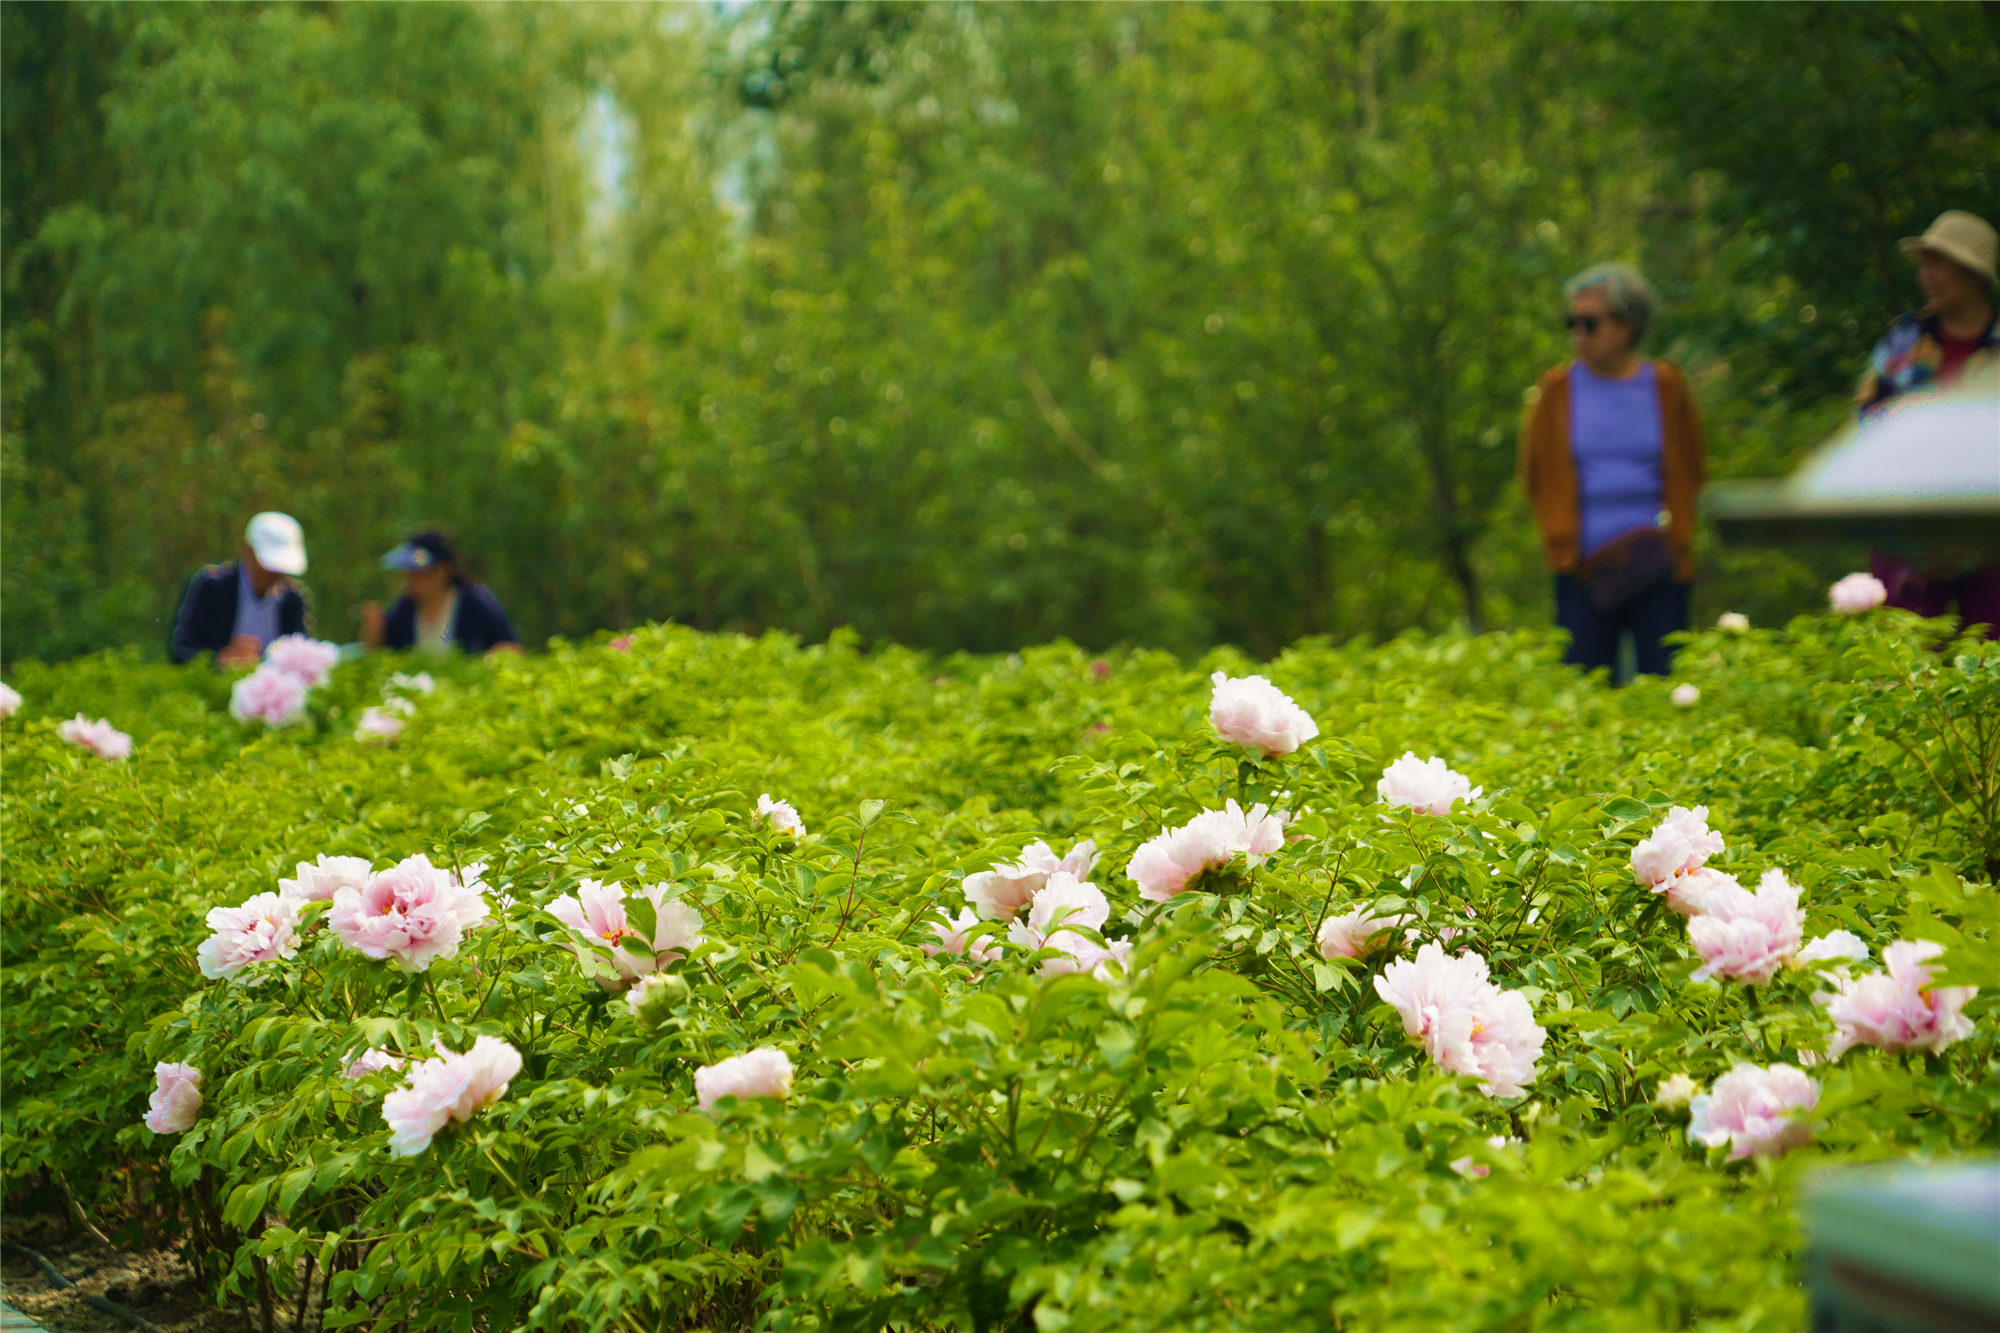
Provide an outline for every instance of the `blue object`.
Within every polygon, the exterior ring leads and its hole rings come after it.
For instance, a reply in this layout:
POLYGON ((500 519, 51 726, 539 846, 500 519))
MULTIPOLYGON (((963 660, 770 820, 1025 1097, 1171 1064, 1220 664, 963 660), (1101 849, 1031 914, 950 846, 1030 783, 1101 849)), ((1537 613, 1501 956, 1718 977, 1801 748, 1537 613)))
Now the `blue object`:
POLYGON ((1587 671, 1602 668, 1612 670, 1614 684, 1627 684, 1633 674, 1667 675, 1671 672, 1675 649, 1661 641, 1667 635, 1689 628, 1690 586, 1670 581, 1654 587, 1613 610, 1600 610, 1593 604, 1581 580, 1571 575, 1559 574, 1553 577, 1557 626, 1571 636, 1563 661, 1587 671), (1634 646, 1629 669, 1619 661, 1621 640, 1634 646))
POLYGON ((1834 1170, 1822 1174, 1807 1185, 1803 1205, 1809 1241, 1807 1276, 1812 1333, 1953 1333, 2000 1328, 2000 1161, 1986 1160, 1943 1166, 1898 1165, 1834 1170))
POLYGON ((1585 558, 1620 536, 1638 529, 1657 527, 1664 504, 1662 473, 1663 432, 1657 381, 1651 362, 1642 362, 1637 373, 1626 379, 1605 379, 1577 360, 1571 367, 1571 445, 1577 468, 1581 527, 1579 548, 1585 558))

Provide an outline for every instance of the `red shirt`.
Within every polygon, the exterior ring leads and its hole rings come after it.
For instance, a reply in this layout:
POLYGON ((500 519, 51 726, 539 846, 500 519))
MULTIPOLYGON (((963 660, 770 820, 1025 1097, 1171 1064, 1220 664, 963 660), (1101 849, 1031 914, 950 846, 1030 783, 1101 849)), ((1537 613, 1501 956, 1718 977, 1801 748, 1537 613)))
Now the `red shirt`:
POLYGON ((1983 334, 1976 334, 1963 338, 1954 337, 1939 327, 1937 335, 1942 357, 1936 376, 1936 383, 1942 387, 1956 383, 1961 378, 1967 359, 1983 342, 1983 334))

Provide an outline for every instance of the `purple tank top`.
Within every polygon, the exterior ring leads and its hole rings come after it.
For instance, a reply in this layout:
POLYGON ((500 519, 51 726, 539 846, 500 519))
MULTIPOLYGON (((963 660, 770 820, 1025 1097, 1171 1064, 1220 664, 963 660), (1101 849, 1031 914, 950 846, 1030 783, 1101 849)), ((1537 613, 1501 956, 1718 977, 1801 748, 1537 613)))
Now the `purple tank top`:
POLYGON ((1663 443, 1658 389, 1653 364, 1643 361, 1637 373, 1626 380, 1599 377, 1580 361, 1571 366, 1571 443, 1578 475, 1582 552, 1585 557, 1634 529, 1655 527, 1664 502, 1661 463, 1663 443))

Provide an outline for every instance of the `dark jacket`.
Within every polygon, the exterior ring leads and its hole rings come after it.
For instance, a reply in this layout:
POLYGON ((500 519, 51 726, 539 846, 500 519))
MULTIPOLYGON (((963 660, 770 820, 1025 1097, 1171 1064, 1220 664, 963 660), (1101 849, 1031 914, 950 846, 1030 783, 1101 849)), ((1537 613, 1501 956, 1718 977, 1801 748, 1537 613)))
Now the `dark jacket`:
MULTIPOLYGON (((233 636, 240 589, 239 562, 232 561, 204 566, 189 579, 183 595, 170 642, 170 657, 175 664, 183 664, 202 654, 215 652, 227 646, 233 636)), ((295 586, 288 586, 280 598, 278 617, 278 636, 306 632, 307 618, 305 599, 295 586)))
MULTIPOLYGON (((458 597, 450 628, 449 638, 462 652, 477 655, 500 643, 519 642, 518 636, 498 601, 484 586, 461 580, 457 584, 458 597)), ((417 616, 414 601, 405 594, 389 608, 384 620, 384 647, 406 651, 416 645, 417 616)))

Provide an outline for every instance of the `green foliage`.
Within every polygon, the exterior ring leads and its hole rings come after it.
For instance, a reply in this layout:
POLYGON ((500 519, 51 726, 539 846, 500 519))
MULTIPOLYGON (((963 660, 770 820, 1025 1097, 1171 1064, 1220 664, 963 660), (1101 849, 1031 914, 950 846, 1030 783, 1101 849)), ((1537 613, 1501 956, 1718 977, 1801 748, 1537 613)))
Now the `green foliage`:
POLYGON ((544 658, 453 663, 392 745, 356 743, 352 725, 396 664, 373 658, 340 665, 301 726, 269 733, 228 719, 224 678, 106 655, 19 673, 26 705, 7 727, 4 1098, 0 1151, 10 1203, 55 1180, 91 1212, 184 1239, 225 1302, 297 1301, 301 1282, 326 1283, 329 1328, 828 1328, 1797 1327, 1795 1187, 1827 1162, 1988 1152, 2000 1143, 1991 854, 2000 653, 1897 611, 1690 639, 1680 660, 1702 701, 1677 710, 1660 680, 1612 692, 1561 667, 1546 634, 1402 639, 1372 649, 1302 642, 1261 668, 1319 721, 1323 736, 1289 758, 1251 761, 1208 731, 1206 671, 1250 668, 1227 650, 1190 669, 1159 652, 1095 658, 1069 644, 989 658, 644 629, 628 648, 560 645, 544 658), (1776 866, 1804 886, 1809 932, 1940 941, 1952 979, 1981 986, 1970 1039, 1915 1061, 1863 1049, 1821 1066, 1816 1142, 1781 1159, 1734 1166, 1686 1142, 1681 1114, 1652 1104, 1658 1083, 1822 1050, 1829 1031, 1808 969, 1759 989, 1693 984, 1685 929, 1631 877, 1629 853, 1671 804, 1700 803, 1729 842, 1717 865, 1747 879, 1776 866), (248 986, 200 979, 204 911, 241 902, 322 852, 386 863, 413 853, 484 872, 495 919, 419 977, 344 949, 309 906, 301 951, 248 986), (1318 921, 1367 904, 1482 954, 1550 1032, 1527 1096, 1499 1102, 1431 1066, 1372 988, 1382 965, 1318 955, 1318 921), (1098 841, 1112 936, 1136 943, 1130 974, 1045 976, 1019 948, 981 967, 921 950, 964 877, 1037 839, 1098 841), (641 1022, 582 967, 546 905, 587 878, 673 885, 707 933, 641 1022), (526 1057, 504 1097, 412 1159, 390 1157, 380 1103, 401 1075, 340 1076, 364 1047, 415 1057, 501 1036, 526 1057), (1288 844, 1253 872, 1153 906, 1122 875, 1139 842, 1231 797, 1292 810, 1288 844), (1384 810, 1372 782, 1405 748, 1444 757, 1486 793, 1447 818, 1384 810), (761 1045, 785 1049, 798 1070, 790 1098, 695 1107, 693 1070, 761 1045), (140 1128, 155 1061, 204 1071, 201 1118, 171 1139, 140 1128), (105 764, 55 738, 54 720, 80 709, 134 733, 132 758, 105 764), (796 803, 810 832, 795 844, 753 814, 761 792, 796 803))
POLYGON ((1927 5, 1700 5, 1606 5, 1588 18, 1619 50, 1644 52, 1611 95, 1654 129, 1657 142, 1709 195, 1703 221, 1720 231, 1717 264, 1727 272, 1765 277, 1741 292, 1720 281, 1700 297, 1709 340, 1744 361, 1739 372, 1790 405, 1851 391, 1857 376, 1856 347, 1873 341, 1896 313, 1922 305, 1892 240, 1920 233, 1948 206, 1992 217, 2000 207, 2000 61, 2000 17, 1927 5), (1802 105, 1817 105, 1821 114, 1801 117, 1802 105))
MULTIPOLYGON (((532 641, 657 620, 990 652, 1058 637, 1198 652, 1224 641, 1266 657, 1297 638, 1544 623, 1548 593, 1511 466, 1522 391, 1566 350, 1556 318, 1561 277, 1610 256, 1642 261, 1668 298, 1653 349, 1688 364, 1711 422, 1716 476, 1775 475, 1841 422, 1845 382, 1881 321, 1915 299, 1893 241, 1947 204, 1997 212, 1982 14, 1936 6, 754 5, 726 13, 580 5, 151 6, 54 3, 6 10, 4 164, 4 652, 8 661, 163 642, 182 578, 231 552, 250 511, 283 507, 308 527, 318 633, 356 638, 355 604, 386 592, 373 558, 422 521, 448 525, 532 641)), ((1705 606, 1779 621, 1804 607, 1850 552, 1795 562, 1703 546, 1705 606)))

